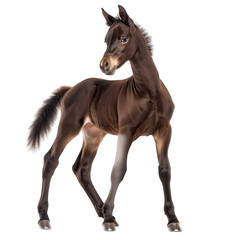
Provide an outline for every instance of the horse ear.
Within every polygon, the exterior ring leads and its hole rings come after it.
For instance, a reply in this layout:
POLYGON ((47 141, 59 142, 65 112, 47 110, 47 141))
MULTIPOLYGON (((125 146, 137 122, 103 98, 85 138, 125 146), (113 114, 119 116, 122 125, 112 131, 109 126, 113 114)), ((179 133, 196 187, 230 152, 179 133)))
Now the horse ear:
POLYGON ((120 5, 118 5, 119 9, 119 15, 124 23, 130 25, 128 26, 133 27, 134 25, 133 21, 128 15, 125 9, 120 5))
POLYGON ((134 27, 134 23, 132 19, 129 17, 128 19, 128 23, 130 27, 134 27))
POLYGON ((109 27, 110 26, 116 21, 117 21, 117 19, 110 15, 102 8, 102 12, 104 17, 106 19, 106 23, 109 27))

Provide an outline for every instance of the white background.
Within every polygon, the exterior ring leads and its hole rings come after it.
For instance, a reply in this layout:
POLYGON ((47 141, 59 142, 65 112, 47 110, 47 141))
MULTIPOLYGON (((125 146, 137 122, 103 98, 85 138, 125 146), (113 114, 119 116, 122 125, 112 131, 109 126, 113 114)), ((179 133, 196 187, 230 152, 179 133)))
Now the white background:
MULTIPOLYGON (((0 239, 123 239, 127 237, 137 239, 196 239, 225 237, 235 239, 239 236, 239 204, 240 130, 239 95, 240 37, 239 27, 240 19, 238 1, 191 1, 114 1, 50 1, 6 1, 2 0, 0 4, 0 72, 1 89, 0 100, 1 117, 0 131, 1 149, 0 172, 0 229, 0 239), (158 166, 153 137, 140 137, 131 147, 128 160, 128 171, 118 190, 114 213, 120 225, 115 233, 107 233, 102 230, 102 220, 98 218, 87 196, 75 178, 71 168, 80 150, 82 139, 81 135, 74 139, 66 148, 60 159, 60 164, 51 181, 49 214, 52 225, 52 231, 42 231, 37 227, 38 216, 36 207, 40 196, 42 160, 43 156, 49 149, 55 137, 59 116, 48 138, 43 141, 39 151, 31 152, 27 150, 26 143, 28 128, 36 111, 53 90, 63 85, 71 86, 88 77, 97 77, 111 79, 122 79, 131 75, 131 67, 128 62, 111 77, 106 76, 99 70, 99 63, 105 50, 104 38, 107 30, 101 11, 101 7, 114 16, 118 13, 117 4, 123 5, 133 19, 148 30, 153 39, 154 49, 154 60, 163 81, 169 89, 176 106, 172 122, 173 134, 169 152, 172 169, 172 190, 176 213, 184 231, 178 234, 167 232, 167 219, 163 211, 163 191, 158 176, 158 166)), ((93 165, 92 179, 101 197, 105 200, 110 186, 110 174, 115 155, 117 137, 108 135, 103 141, 93 165)))

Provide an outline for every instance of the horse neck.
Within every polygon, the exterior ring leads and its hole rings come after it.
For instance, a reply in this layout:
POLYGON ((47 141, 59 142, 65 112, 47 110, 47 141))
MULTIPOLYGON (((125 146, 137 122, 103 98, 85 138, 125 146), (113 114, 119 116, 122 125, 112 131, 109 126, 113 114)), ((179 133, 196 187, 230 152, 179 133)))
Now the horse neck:
POLYGON ((144 39, 143 38, 134 56, 130 61, 133 73, 133 78, 136 86, 140 89, 146 91, 146 90, 152 92, 154 95, 160 91, 160 80, 158 72, 152 58, 147 45, 144 39))

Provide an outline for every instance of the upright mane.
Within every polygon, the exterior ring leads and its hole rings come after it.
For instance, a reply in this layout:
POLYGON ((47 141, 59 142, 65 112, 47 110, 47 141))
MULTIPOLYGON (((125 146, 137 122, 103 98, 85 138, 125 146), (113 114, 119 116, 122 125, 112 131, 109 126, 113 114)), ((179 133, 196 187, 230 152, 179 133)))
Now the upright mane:
POLYGON ((147 30, 138 24, 136 24, 138 28, 139 28, 143 35, 147 44, 149 51, 152 57, 153 53, 153 49, 152 38, 147 31, 147 30))
MULTIPOLYGON (((147 30, 140 25, 135 23, 136 25, 140 30, 143 35, 148 47, 149 51, 152 57, 153 53, 153 49, 152 38, 147 31, 147 30)), ((118 15, 116 18, 117 21, 115 22, 118 23, 120 22, 128 26, 125 22, 123 22, 121 18, 118 15)))

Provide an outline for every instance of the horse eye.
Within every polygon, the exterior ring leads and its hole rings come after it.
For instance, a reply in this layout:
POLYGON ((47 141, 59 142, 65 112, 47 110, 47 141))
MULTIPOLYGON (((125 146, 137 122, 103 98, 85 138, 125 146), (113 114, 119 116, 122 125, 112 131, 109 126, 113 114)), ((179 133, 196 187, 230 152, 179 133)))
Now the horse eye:
POLYGON ((126 43, 127 42, 127 38, 126 37, 122 37, 121 40, 122 43, 126 43))

